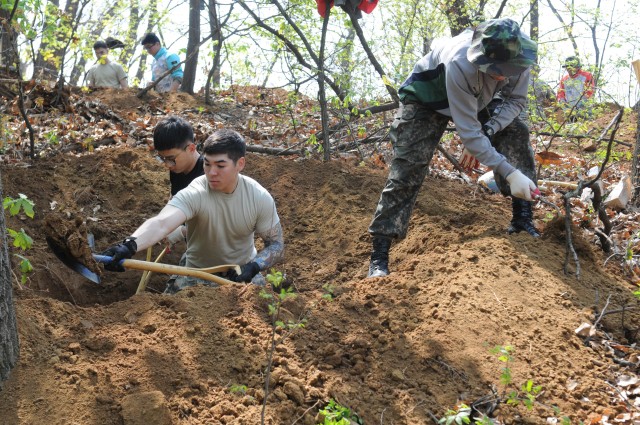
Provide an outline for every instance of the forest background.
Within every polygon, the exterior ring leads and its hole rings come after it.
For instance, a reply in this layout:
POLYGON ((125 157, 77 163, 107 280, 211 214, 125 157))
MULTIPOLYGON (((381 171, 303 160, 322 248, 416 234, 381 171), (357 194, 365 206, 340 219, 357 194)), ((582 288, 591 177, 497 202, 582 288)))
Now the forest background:
MULTIPOLYGON (((631 117, 617 131, 624 106, 638 105, 639 89, 630 63, 637 57, 637 0, 408 1, 382 0, 373 12, 360 18, 337 7, 323 22, 313 1, 178 1, 0 0, 0 97, 1 141, 11 205, 28 204, 21 191, 33 198, 37 207, 33 224, 26 216, 8 218, 35 236, 32 270, 7 255, 6 235, 0 267, 0 382, 16 365, 15 383, 0 410, 30 423, 48 416, 38 409, 52 400, 71 400, 80 381, 99 375, 100 386, 80 393, 90 397, 84 408, 52 405, 60 415, 96 415, 95 423, 108 423, 130 389, 147 388, 151 382, 140 367, 117 372, 123 360, 106 345, 101 367, 90 366, 93 336, 77 343, 76 331, 95 333, 75 318, 81 308, 67 316, 66 304, 52 301, 48 318, 40 315, 44 303, 30 300, 32 289, 61 292, 60 299, 87 303, 129 300, 103 312, 117 318, 103 323, 122 322, 122 310, 148 311, 145 297, 131 297, 140 277, 136 275, 97 289, 82 282, 69 285, 65 266, 53 261, 43 241, 41 212, 61 204, 51 194, 69 194, 98 203, 79 207, 108 218, 116 230, 102 233, 98 247, 129 231, 149 210, 158 203, 166 189, 156 176, 140 179, 139 169, 165 173, 136 150, 148 147, 155 118, 177 112, 192 121, 200 139, 217 125, 240 129, 254 152, 309 156, 320 153, 345 160, 319 164, 268 158, 252 157, 252 168, 278 199, 296 201, 290 209, 283 208, 294 266, 288 269, 303 292, 319 296, 320 279, 358 290, 319 314, 317 336, 313 327, 288 352, 333 361, 321 374, 305 375, 310 363, 302 361, 279 399, 294 398, 296 404, 273 403, 277 423, 290 423, 336 394, 370 418, 382 418, 387 401, 371 399, 377 394, 394 397, 405 370, 418 370, 422 388, 452 382, 448 365, 442 374, 430 366, 431 346, 425 346, 423 336, 438 328, 433 352, 453 353, 450 363, 468 370, 468 359, 479 359, 477 379, 435 389, 425 400, 407 396, 396 417, 420 416, 395 423, 425 423, 429 412, 417 411, 419 406, 437 406, 440 415, 467 386, 477 393, 495 376, 484 346, 460 350, 467 341, 505 343, 507 335, 523 353, 533 340, 541 343, 530 364, 550 394, 549 399, 578 421, 595 412, 610 417, 608 406, 619 401, 617 395, 604 397, 604 378, 594 385, 593 364, 609 382, 618 382, 619 373, 578 343, 561 345, 584 319, 586 307, 614 292, 614 313, 634 310, 640 293, 613 284, 592 266, 596 262, 587 249, 579 249, 588 281, 575 286, 566 270, 571 246, 552 240, 525 241, 535 246, 530 260, 511 243, 499 245, 499 255, 476 256, 473 252, 495 252, 491 236, 502 236, 504 223, 486 218, 476 227, 477 210, 487 214, 500 203, 472 187, 438 180, 422 207, 415 236, 394 249, 398 271, 391 277, 397 285, 373 286, 361 279, 369 252, 368 239, 351 237, 354 220, 365 230, 384 179, 379 172, 370 180, 366 166, 385 169, 389 153, 386 133, 397 105, 397 88, 437 37, 454 35, 484 18, 512 17, 539 43, 539 80, 556 89, 565 57, 578 54, 597 80, 595 119, 571 124, 552 103, 547 109, 529 108, 532 136, 544 179, 562 183, 582 181, 584 173, 611 160, 602 177, 607 191, 628 174, 637 125, 631 117), (185 59, 183 90, 190 94, 144 96, 143 90, 80 90, 87 70, 95 63, 92 44, 109 36, 124 41, 125 48, 112 50, 111 57, 125 66, 131 86, 146 87, 151 59, 139 45, 142 35, 155 31, 167 47, 185 59), (411 331, 396 326, 395 313, 399 324, 416 323, 417 344, 409 350, 394 344, 380 350, 387 332, 402 336, 411 331), (493 279, 498 268, 508 271, 496 287, 505 293, 490 292, 470 305, 456 300, 493 279), (20 285, 18 318, 44 318, 39 324, 22 327, 22 362, 18 363, 18 337, 12 294, 20 285), (334 342, 344 340, 378 356, 346 361, 334 342), (140 191, 124 197, 110 185, 114 182, 135 182, 140 191), (370 374, 370 365, 398 364, 390 376, 370 374), (62 327, 51 334, 73 337, 42 341, 51 322, 62 327), (442 291, 440 277, 434 280, 430 269, 441 270, 451 291, 442 291), (452 239, 452 229, 462 226, 472 238, 452 239), (339 241, 339 253, 315 237, 339 241), (32 162, 22 168, 29 136, 32 162), (48 391, 64 379, 70 386, 61 392, 48 391), (486 245, 462 245, 482 234, 486 245), (73 357, 73 370, 55 365, 73 357), (565 273, 556 266, 565 248, 565 273), (58 175, 32 172, 34 164, 58 175), (578 392, 571 393, 574 380, 584 382, 578 392), (384 337, 373 344, 366 340, 370 334, 384 337), (599 142, 611 131, 608 149, 599 142), (556 376, 559 362, 568 373, 556 376), (113 144, 124 149, 96 149, 113 144), (336 317, 340 326, 325 325, 336 317), (47 157, 61 151, 72 155, 47 157), (343 383, 354 378, 347 392, 343 383), (116 384, 100 374, 105 370, 116 384), (314 404, 308 407, 304 390, 314 404), (143 179, 155 187, 138 185, 143 179)), ((640 279, 640 232, 636 210, 608 212, 612 225, 600 230, 595 218, 601 209, 556 188, 545 190, 545 202, 535 213, 553 238, 556 204, 568 206, 573 201, 573 222, 610 245, 605 266, 618 263, 635 291, 640 279)), ((173 418, 220 417, 215 405, 208 413, 193 405, 212 406, 212 392, 193 398, 190 380, 176 390, 173 386, 187 376, 197 376, 195 359, 179 370, 161 365, 165 393, 173 418)), ((236 313, 236 298, 196 297, 187 302, 212 324, 211 310, 231 318, 233 330, 249 325, 252 339, 275 333, 264 324, 266 315, 246 293, 247 315, 236 313)), ((253 353, 239 372, 219 381, 247 384, 251 397, 264 399, 262 412, 254 405, 233 414, 252 424, 265 411, 267 395, 258 391, 264 366, 253 353)), ((448 132, 440 157, 434 159, 432 175, 464 179, 450 171, 461 146, 448 132)), ((230 364, 239 356, 230 340, 217 340, 215 350, 206 348, 213 330, 195 338, 195 345, 217 356, 220 347, 231 347, 227 357, 204 362, 214 365, 230 364)), ((632 329, 610 325, 618 338, 636 344, 638 316, 631 316, 632 329)), ((217 380, 205 383, 235 406, 237 400, 217 380)), ((640 200, 637 140, 633 168, 636 208, 640 200)), ((165 321, 162 308, 148 323, 170 323, 160 334, 184 328, 165 321)), ((121 342, 132 333, 128 328, 103 337, 121 342)), ((606 307, 590 319, 597 329, 606 307)), ((87 317, 98 315, 99 308, 86 311, 87 317)), ((539 419, 552 414, 540 407, 539 419)), ((219 373, 211 368, 203 376, 219 373)), ((257 348, 257 339, 246 344, 257 348)))
POLYGON ((282 87, 316 97, 321 72, 333 91, 329 96, 359 100, 383 100, 388 96, 384 84, 397 88, 407 76, 417 60, 427 52, 435 38, 454 35, 475 22, 492 17, 512 17, 539 43, 539 78, 555 90, 564 71, 561 66, 566 56, 580 55, 584 66, 596 75, 598 85, 597 100, 631 106, 637 104, 639 91, 630 63, 638 56, 639 35, 633 18, 638 16, 639 2, 635 0, 528 0, 511 1, 413 0, 382 0, 370 15, 364 14, 355 25, 351 16, 338 8, 332 9, 324 39, 316 2, 308 0, 279 1, 151 0, 121 0, 109 2, 82 0, 2 0, 0 18, 6 21, 13 11, 15 18, 11 28, 2 26, 2 65, 11 68, 17 50, 9 47, 14 36, 23 77, 56 80, 60 77, 72 85, 83 85, 86 72, 96 61, 91 47, 95 41, 109 36, 123 41, 126 47, 112 50, 110 56, 123 65, 129 76, 130 85, 144 87, 150 79, 150 59, 139 43, 146 32, 156 32, 166 47, 186 60, 183 90, 189 93, 203 89, 228 87, 233 84, 282 87), (380 68, 374 69, 372 56, 380 68))

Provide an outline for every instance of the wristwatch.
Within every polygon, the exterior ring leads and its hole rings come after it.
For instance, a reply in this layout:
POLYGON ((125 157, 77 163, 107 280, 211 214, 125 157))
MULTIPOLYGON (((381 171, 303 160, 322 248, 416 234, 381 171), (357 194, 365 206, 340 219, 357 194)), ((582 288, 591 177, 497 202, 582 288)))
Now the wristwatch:
POLYGON ((488 138, 492 138, 495 133, 494 129, 491 127, 487 125, 484 125, 482 128, 483 131, 488 138))

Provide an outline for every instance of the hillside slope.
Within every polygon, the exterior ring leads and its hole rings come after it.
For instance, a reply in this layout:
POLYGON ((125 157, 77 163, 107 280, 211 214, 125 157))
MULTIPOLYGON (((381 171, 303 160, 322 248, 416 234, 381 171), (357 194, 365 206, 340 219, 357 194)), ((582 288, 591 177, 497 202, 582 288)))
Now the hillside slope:
MULTIPOLYGON (((439 177, 448 175, 446 160, 435 158, 439 170, 426 179, 415 208, 408 237, 392 246, 390 277, 365 280, 370 247, 367 228, 386 177, 383 153, 364 165, 352 156, 330 162, 248 154, 246 172, 269 190, 276 200, 286 239, 286 261, 279 266, 297 295, 283 304, 280 320, 306 325, 277 335, 264 423, 317 425, 317 413, 332 398, 358 413, 366 424, 429 424, 459 402, 472 403, 495 392, 504 401, 506 391, 518 390, 529 380, 542 388, 532 409, 499 405, 493 415, 499 423, 559 423, 565 415, 573 423, 631 423, 638 418, 638 350, 635 345, 640 321, 632 285, 602 268, 604 256, 576 230, 575 243, 582 269, 579 281, 572 262, 564 275, 565 239, 562 224, 546 221, 550 208, 536 205, 536 223, 545 236, 535 240, 526 235, 506 235, 511 202, 476 186, 439 177), (597 334, 588 341, 574 332, 582 323, 595 323, 604 307, 613 313, 624 305, 628 310, 602 316, 597 334), (491 349, 512 346, 512 361, 503 364, 491 349), (505 367, 512 373, 512 384, 507 389, 500 379, 505 367)), ((186 94, 138 99, 133 90, 97 92, 74 100, 75 114, 44 113, 33 117, 44 152, 34 163, 17 160, 23 152, 16 146, 6 149, 1 166, 4 196, 26 195, 35 202, 36 218, 8 217, 9 228, 23 229, 34 238, 34 248, 26 254, 36 268, 25 287, 15 285, 21 346, 20 363, 0 393, 0 423, 13 424, 260 424, 272 330, 268 303, 255 287, 192 288, 173 296, 161 295, 166 277, 154 273, 144 295, 135 295, 141 272, 104 273, 99 286, 70 271, 51 253, 45 242, 45 220, 53 215, 82 220, 96 239, 96 252, 120 240, 163 207, 169 194, 167 172, 151 158, 147 144, 155 121, 170 110, 193 121, 199 142, 215 128, 226 126, 238 130, 254 144, 279 140, 295 148, 318 124, 310 100, 300 101, 292 115, 302 118, 294 129, 277 107, 286 97, 286 92, 233 89, 234 103, 225 98, 206 108, 186 94), (87 141, 110 143, 92 153, 84 153, 87 141)), ((184 248, 180 245, 162 261, 175 264, 184 248)), ((19 132, 20 118, 15 110, 10 125, 19 132)), ((622 162, 616 162, 610 179, 615 181, 622 162)))
MULTIPOLYGON (((332 397, 359 414, 366 424, 427 424, 461 400, 469 403, 491 393, 491 385, 501 392, 500 375, 503 365, 489 349, 512 344, 515 358, 509 366, 517 389, 529 378, 543 389, 533 410, 500 406, 496 414, 504 423, 546 423, 548 417, 569 416, 575 424, 622 411, 611 383, 622 371, 595 343, 587 347, 573 331, 584 321, 593 321, 594 303, 620 306, 633 300, 629 285, 601 269, 602 258, 585 243, 578 243, 583 279, 562 273, 565 251, 562 233, 549 227, 539 241, 524 235, 507 236, 505 230, 510 216, 508 200, 462 183, 428 177, 419 197, 408 237, 392 247, 390 277, 364 280, 370 247, 366 230, 386 176, 384 171, 368 169, 340 161, 328 163, 249 155, 246 171, 274 194, 285 232, 288 256, 280 269, 285 272, 299 296, 284 303, 283 321, 306 319, 306 327, 292 331, 276 347, 265 421, 271 424, 315 424, 317 411, 332 397), (321 298, 331 285, 334 301, 321 298)), ((36 269, 26 289, 16 289, 22 358, 0 396, 0 416, 6 424, 137 424, 136 416, 150 423, 201 424, 260 424, 271 329, 267 303, 254 287, 191 288, 173 296, 160 295, 165 277, 154 274, 146 294, 134 296, 141 272, 106 273, 98 286, 67 270, 49 251, 44 240, 43 221, 52 210, 72 212, 85 219, 99 250, 121 239, 161 208, 168 195, 168 176, 144 149, 119 147, 79 156, 60 155, 37 161, 33 167, 3 166, 4 195, 23 193, 36 202, 36 219, 9 218, 9 227, 24 228, 36 241, 29 255, 36 269)), ((601 324, 621 342, 626 342, 619 315, 607 315, 601 324)), ((637 323, 637 317, 626 314, 623 324, 637 323)), ((179 252, 166 259, 175 262, 179 252)))

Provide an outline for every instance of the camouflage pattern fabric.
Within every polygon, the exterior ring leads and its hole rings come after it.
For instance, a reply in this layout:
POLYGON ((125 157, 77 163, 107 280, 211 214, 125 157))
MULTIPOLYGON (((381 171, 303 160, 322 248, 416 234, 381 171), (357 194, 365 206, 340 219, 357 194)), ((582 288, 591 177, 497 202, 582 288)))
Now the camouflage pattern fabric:
MULTIPOLYGON (((368 230, 372 236, 384 236, 402 240, 406 235, 416 198, 428 171, 428 166, 450 118, 416 104, 401 104, 390 131, 390 135, 394 150, 394 158, 391 164, 389 175, 368 230)), ((528 127, 517 117, 509 126, 493 135, 492 144, 496 150, 505 156, 508 162, 535 182, 535 166, 533 150, 530 145, 528 127)), ((496 176, 496 182, 502 193, 506 196, 510 195, 508 184, 502 176, 496 176)), ((497 103, 485 109, 479 114, 479 121, 485 124, 497 103)))
POLYGON ((509 18, 490 20, 479 24, 474 32, 471 44, 467 53, 468 60, 478 66, 479 70, 485 73, 489 72, 505 76, 513 76, 521 73, 536 62, 537 44, 521 31, 519 25, 509 18))

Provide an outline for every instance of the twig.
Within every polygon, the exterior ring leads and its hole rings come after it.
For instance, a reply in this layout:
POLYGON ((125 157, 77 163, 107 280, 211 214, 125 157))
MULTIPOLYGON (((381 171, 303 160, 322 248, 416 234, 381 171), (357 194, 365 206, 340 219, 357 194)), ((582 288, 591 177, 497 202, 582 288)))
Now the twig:
POLYGON ((321 400, 316 400, 316 402, 310 407, 302 413, 302 415, 297 418, 291 425, 294 425, 300 420, 311 410, 317 406, 320 401, 321 400))
POLYGON ((637 307, 632 307, 627 307, 615 310, 611 310, 606 312, 602 311, 601 316, 609 315, 610 314, 623 313, 627 311, 630 311, 637 310, 637 307))
POLYGON ((439 424, 439 420, 432 412, 427 410, 427 413, 435 424, 439 424))
POLYGON ((266 147, 262 146, 248 145, 247 144, 246 149, 248 152, 269 154, 282 156, 283 155, 304 155, 304 152, 301 150, 292 150, 291 147, 286 149, 266 147))
POLYGON ((388 409, 387 408, 386 406, 382 411, 380 417, 380 425, 383 425, 384 422, 383 421, 384 412, 388 409))
MULTIPOLYGON (((579 196, 585 187, 593 188, 596 183, 600 178, 605 169, 610 157, 614 138, 622 118, 624 110, 621 108, 613 121, 613 127, 607 148, 606 155, 596 176, 591 180, 586 183, 580 179, 575 190, 563 194, 565 210, 565 225, 567 237, 566 246, 566 251, 564 267, 564 273, 568 274, 569 255, 573 255, 572 256, 576 265, 576 278, 580 280, 580 263, 576 252, 572 242, 571 219, 571 210, 570 199, 579 196)), ((600 216, 602 207, 599 204, 598 211, 600 216)), ((603 215, 606 215, 606 211, 603 211, 603 215)), ((594 199, 596 192, 594 189, 594 199)), ((605 227, 608 222, 607 220, 605 227)))
POLYGON ((611 294, 607 297, 607 300, 603 309, 602 310, 602 311, 597 319, 594 324, 594 328, 598 326, 599 323, 605 314, 607 308, 610 302, 611 294))
POLYGON ((570 197, 565 196, 564 202, 565 210, 565 219, 566 241, 566 249, 565 260, 563 268, 564 274, 568 274, 569 256, 571 254, 573 259, 576 266, 576 277, 579 281, 580 275, 580 263, 576 252, 572 242, 571 219, 571 212, 570 197))
POLYGON ((21 281, 22 280, 18 279, 17 275, 13 269, 10 269, 15 279, 17 284, 20 289, 20 290, 24 290, 24 288, 21 283, 21 281))
POLYGON ((605 381, 605 383, 611 387, 617 392, 620 397, 621 400, 625 403, 628 408, 633 410, 640 411, 640 409, 629 402, 627 396, 623 395, 617 387, 605 381))
POLYGON ((49 267, 48 263, 45 263, 45 268, 59 280, 63 285, 69 294, 72 300, 73 304, 77 306, 77 304, 71 292, 67 286, 65 280, 60 277, 54 270, 49 267))
POLYGON ((494 290, 490 287, 489 288, 497 301, 506 311, 507 309, 507 307, 503 305, 503 304, 498 297, 494 290))

